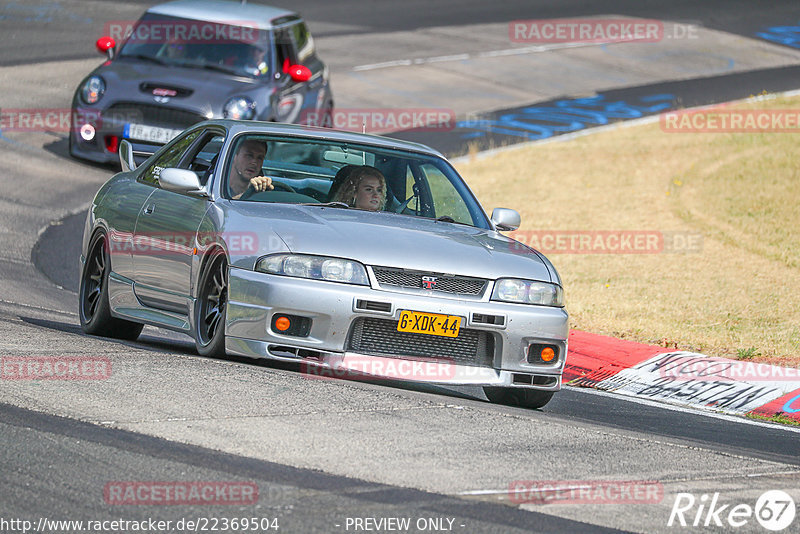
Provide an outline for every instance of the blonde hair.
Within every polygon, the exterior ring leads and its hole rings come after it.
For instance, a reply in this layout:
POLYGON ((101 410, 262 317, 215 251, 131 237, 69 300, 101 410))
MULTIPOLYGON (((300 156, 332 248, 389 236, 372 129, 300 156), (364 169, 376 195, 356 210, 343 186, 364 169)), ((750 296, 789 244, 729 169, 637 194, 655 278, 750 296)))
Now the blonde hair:
POLYGON ((375 167, 365 165, 353 169, 339 187, 332 201, 343 202, 354 208, 359 187, 364 178, 373 177, 378 179, 383 189, 383 195, 378 210, 383 210, 386 203, 386 193, 387 189, 385 179, 381 172, 375 167))

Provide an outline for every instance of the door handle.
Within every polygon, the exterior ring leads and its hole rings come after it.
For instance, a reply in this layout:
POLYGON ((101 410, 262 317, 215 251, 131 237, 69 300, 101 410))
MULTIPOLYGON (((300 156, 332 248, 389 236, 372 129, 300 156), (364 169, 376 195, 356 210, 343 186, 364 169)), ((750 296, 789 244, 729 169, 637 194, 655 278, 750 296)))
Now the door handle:
POLYGON ((147 206, 146 206, 144 210, 144 214, 147 215, 151 214, 153 213, 155 208, 155 204, 151 204, 147 206))

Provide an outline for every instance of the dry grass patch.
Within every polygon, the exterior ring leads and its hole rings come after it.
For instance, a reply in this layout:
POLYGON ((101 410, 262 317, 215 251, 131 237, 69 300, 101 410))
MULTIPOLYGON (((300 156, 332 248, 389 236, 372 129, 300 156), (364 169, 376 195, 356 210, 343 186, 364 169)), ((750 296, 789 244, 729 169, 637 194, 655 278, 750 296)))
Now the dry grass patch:
MULTIPOLYGON (((621 230, 701 233, 702 245, 698 252, 643 254, 548 254, 563 278, 573 328, 710 354, 786 364, 800 364, 800 161, 797 134, 664 133, 658 123, 614 130, 567 141, 536 145, 459 165, 459 170, 486 207, 511 207, 522 213, 522 232, 548 230, 570 231, 621 230)), ((800 110, 800 98, 774 100, 740 107, 800 110)))

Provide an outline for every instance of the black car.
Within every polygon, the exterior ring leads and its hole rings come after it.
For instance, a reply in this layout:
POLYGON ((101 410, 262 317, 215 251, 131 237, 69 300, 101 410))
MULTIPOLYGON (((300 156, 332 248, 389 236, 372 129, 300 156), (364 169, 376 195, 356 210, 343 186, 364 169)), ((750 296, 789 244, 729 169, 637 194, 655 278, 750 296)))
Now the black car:
POLYGON ((97 48, 109 58, 81 82, 74 95, 69 143, 71 156, 98 162, 115 162, 120 141, 127 138, 138 156, 149 155, 190 125, 212 118, 248 119, 320 125, 329 125, 334 104, 327 67, 316 55, 313 39, 299 14, 278 8, 220 0, 179 0, 151 7, 135 24, 108 23, 108 35, 97 40, 97 48), (117 51, 115 37, 124 41, 117 51))

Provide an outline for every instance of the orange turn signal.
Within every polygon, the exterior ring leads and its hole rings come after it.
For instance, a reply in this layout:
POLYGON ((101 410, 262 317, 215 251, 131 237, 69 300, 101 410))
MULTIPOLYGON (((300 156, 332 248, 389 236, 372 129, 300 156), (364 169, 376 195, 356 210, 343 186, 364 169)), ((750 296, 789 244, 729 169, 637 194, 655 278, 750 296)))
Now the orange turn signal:
POLYGON ((291 326, 291 321, 286 317, 282 316, 277 318, 274 324, 276 329, 282 332, 288 330, 291 326))
POLYGON ((541 359, 546 362, 548 362, 552 361, 555 357, 555 352, 552 348, 548 347, 546 347, 542 349, 541 354, 541 359))

